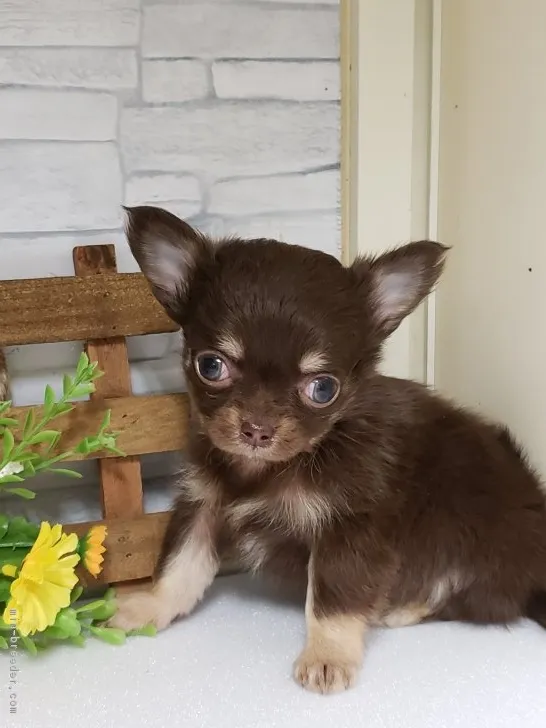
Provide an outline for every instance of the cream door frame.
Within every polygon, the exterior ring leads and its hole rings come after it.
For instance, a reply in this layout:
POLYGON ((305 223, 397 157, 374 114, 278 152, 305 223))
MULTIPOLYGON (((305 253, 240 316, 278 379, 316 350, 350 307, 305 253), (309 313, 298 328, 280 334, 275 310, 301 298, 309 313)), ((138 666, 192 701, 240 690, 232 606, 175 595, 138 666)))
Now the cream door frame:
MULTIPOLYGON (((346 263, 359 254, 376 253, 409 240, 436 236, 440 54, 441 44, 441 0, 341 0, 342 132, 342 242, 343 258, 346 263)), ((401 326, 387 347, 384 370, 395 376, 407 377, 434 384, 434 301, 433 297, 401 326)))

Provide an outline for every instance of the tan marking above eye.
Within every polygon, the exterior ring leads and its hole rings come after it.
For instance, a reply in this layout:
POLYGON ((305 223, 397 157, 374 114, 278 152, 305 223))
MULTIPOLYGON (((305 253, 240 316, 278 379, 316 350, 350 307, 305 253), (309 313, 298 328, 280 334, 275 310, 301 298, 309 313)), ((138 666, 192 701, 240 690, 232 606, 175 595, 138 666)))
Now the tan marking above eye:
POLYGON ((301 358, 299 367, 301 372, 304 374, 310 374, 324 371, 328 368, 329 362, 328 357, 323 353, 315 351, 308 352, 301 358))
POLYGON ((224 334, 218 339, 216 348, 223 354, 234 361, 241 361, 244 357, 244 349, 242 343, 237 338, 230 334, 224 334))

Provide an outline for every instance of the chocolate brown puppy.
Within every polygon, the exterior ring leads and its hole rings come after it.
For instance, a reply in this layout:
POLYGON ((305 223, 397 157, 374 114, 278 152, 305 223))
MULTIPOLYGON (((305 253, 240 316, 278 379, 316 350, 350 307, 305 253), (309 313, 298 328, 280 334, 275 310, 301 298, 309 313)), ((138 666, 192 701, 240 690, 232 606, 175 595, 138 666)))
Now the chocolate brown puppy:
POLYGON ((431 290, 441 273, 447 248, 430 241, 415 242, 374 258, 365 256, 346 268, 327 254, 271 240, 210 239, 167 212, 149 206, 129 209, 127 232, 130 246, 157 299, 185 334, 183 364, 191 403, 192 423, 187 466, 169 524, 152 591, 122 598, 112 623, 129 630, 151 622, 161 629, 192 610, 216 575, 225 548, 234 548, 246 568, 306 583, 307 642, 295 665, 295 679, 308 689, 326 694, 352 686, 361 663, 366 634, 373 625, 403 626, 433 619, 505 624, 527 615, 546 626, 546 505, 539 481, 507 430, 451 404, 416 383, 380 376, 376 370, 384 341, 431 290))

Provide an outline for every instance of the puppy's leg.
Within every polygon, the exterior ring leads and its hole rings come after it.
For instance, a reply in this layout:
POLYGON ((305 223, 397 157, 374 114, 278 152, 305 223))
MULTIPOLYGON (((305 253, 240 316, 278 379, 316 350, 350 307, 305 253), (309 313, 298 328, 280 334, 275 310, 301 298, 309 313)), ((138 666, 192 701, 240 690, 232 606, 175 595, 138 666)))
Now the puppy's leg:
POLYGON ((307 638, 306 646, 295 664, 295 679, 304 687, 311 691, 325 694, 343 691, 354 684, 362 660, 364 636, 368 628, 368 620, 361 615, 348 612, 340 606, 339 611, 333 610, 325 613, 317 608, 317 601, 320 597, 320 590, 314 565, 315 557, 311 555, 308 572, 308 584, 305 611, 306 616, 307 638))
POLYGON ((150 591, 125 594, 118 596, 118 610, 108 624, 127 630, 139 628, 151 623, 159 629, 167 627, 176 617, 187 615, 201 599, 206 589, 212 582, 219 568, 219 560, 216 547, 217 526, 218 520, 217 513, 205 502, 190 502, 181 497, 176 505, 167 528, 155 583, 150 591))

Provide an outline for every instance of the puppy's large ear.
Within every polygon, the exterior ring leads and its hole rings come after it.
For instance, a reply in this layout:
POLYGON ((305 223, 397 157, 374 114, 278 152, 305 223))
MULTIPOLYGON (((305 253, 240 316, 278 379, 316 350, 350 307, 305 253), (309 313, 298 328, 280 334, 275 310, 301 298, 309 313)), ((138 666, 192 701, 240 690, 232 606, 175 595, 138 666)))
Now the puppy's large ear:
POLYGON ((355 261, 352 267, 360 281, 361 291, 363 287, 371 305, 373 317, 380 331, 385 335, 392 333, 406 316, 414 310, 418 305, 431 291, 441 274, 449 248, 438 243, 429 241, 419 241, 400 247, 375 258, 365 258, 355 261))
POLYGON ((127 214, 126 233, 131 251, 148 281, 155 296, 165 309, 169 316, 179 324, 193 274, 198 266, 208 258, 212 257, 213 246, 210 240, 174 215, 162 209, 149 206, 124 208, 127 214))

